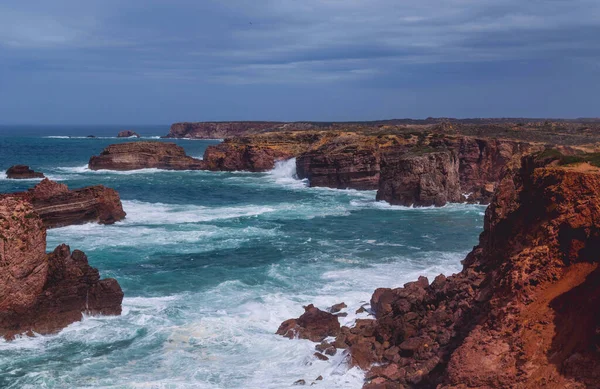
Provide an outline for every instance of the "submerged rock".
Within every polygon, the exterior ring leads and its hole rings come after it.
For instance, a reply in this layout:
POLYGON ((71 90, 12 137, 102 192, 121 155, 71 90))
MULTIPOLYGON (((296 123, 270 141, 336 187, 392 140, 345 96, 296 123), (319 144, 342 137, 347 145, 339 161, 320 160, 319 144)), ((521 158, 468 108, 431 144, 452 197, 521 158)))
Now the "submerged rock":
POLYGON ((153 168, 169 170, 197 170, 205 168, 205 163, 201 160, 187 156, 183 148, 173 143, 155 142, 143 142, 133 142, 110 145, 103 150, 99 156, 92 156, 89 161, 88 167, 92 170, 115 170, 122 171, 149 168, 153 168))
POLYGON ((90 266, 84 253, 78 250, 71 252, 69 246, 60 245, 51 254, 46 254, 46 232, 41 220, 34 210, 30 202, 18 197, 8 197, 0 199, 0 261, 4 269, 0 274, 0 335, 9 339, 18 334, 35 332, 44 334, 55 332, 75 321, 81 320, 83 314, 120 315, 123 293, 117 281, 113 279, 100 279, 98 271, 90 266))
POLYGON ((28 166, 24 165, 14 165, 9 168, 6 172, 6 176, 10 179, 22 179, 41 178, 45 178, 44 174, 40 172, 36 172, 28 166))

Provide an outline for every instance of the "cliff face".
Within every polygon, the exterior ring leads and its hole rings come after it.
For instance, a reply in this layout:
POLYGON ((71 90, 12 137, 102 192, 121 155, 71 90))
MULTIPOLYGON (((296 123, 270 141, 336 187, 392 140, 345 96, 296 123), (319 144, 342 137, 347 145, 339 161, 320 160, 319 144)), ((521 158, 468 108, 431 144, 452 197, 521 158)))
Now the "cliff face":
POLYGON ((120 314, 123 294, 117 281, 113 279, 100 280, 98 271, 89 266, 85 254, 77 250, 71 252, 67 245, 58 246, 52 254, 46 254, 46 233, 42 221, 37 215, 29 201, 16 197, 7 197, 0 200, 0 262, 4 270, 0 273, 0 336, 10 338, 17 334, 34 332, 41 333, 49 333, 57 331, 75 321, 81 320, 83 313, 114 315, 120 314))
POLYGON ((385 200, 392 204, 423 206, 442 206, 449 202, 460 202, 464 200, 461 194, 461 187, 459 179, 459 160, 454 151, 443 151, 439 152, 429 152, 420 154, 406 153, 387 153, 382 157, 384 169, 382 173, 377 196, 377 200, 385 200))
POLYGON ((204 165, 203 161, 187 156, 183 148, 173 143, 153 142, 131 142, 111 145, 104 149, 99 156, 92 156, 89 161, 88 167, 92 170, 116 170, 120 171, 133 170, 147 168, 154 168, 170 170, 196 170, 203 169, 204 165))
POLYGON ((65 185, 51 181, 46 178, 33 188, 26 192, 2 195, 0 198, 18 197, 31 203, 36 214, 40 216, 46 228, 52 228, 91 222, 97 222, 101 224, 111 224, 123 219, 126 215, 123 210, 119 195, 115 190, 100 185, 71 190, 65 185))
POLYGON ((377 198, 397 205, 443 205, 447 202, 477 202, 485 204, 489 203, 494 193, 497 184, 507 168, 518 165, 521 157, 542 147, 537 145, 506 140, 443 136, 432 136, 408 147, 392 149, 382 152, 380 179, 377 198))
POLYGON ((352 363, 368 370, 366 388, 583 388, 600 386, 600 273, 598 252, 600 245, 600 169, 585 164, 574 167, 539 166, 533 157, 525 157, 520 168, 512 168, 500 182, 498 190, 486 213, 484 229, 479 244, 466 258, 462 272, 449 277, 439 276, 430 284, 426 277, 396 289, 377 289, 370 301, 376 320, 359 320, 354 328, 343 327, 335 342, 336 347, 349 349, 352 363))
POLYGON ((324 133, 307 131, 294 133, 270 133, 260 134, 248 137, 239 137, 227 139, 222 143, 207 148, 203 157, 204 169, 215 171, 235 171, 240 170, 256 172, 261 172, 273 169, 275 162, 297 156, 308 150, 311 145, 320 141, 325 135, 324 133))

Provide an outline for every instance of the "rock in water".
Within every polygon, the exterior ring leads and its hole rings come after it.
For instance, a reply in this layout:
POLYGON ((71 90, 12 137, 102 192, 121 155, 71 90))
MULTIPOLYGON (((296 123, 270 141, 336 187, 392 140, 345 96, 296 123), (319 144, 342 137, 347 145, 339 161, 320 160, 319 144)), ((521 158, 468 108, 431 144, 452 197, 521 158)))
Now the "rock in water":
POLYGON ((58 246, 51 254, 46 254, 46 232, 42 222, 30 203, 24 199, 16 197, 0 198, 0 262, 4 268, 0 275, 0 336, 10 338, 18 334, 35 332, 44 334, 55 332, 75 321, 81 320, 83 313, 90 314, 120 315, 123 293, 117 281, 113 279, 100 280, 98 271, 90 266, 84 253, 78 250, 71 252, 69 246, 64 245, 58 246))
POLYGON ((311 305, 305 307, 305 313, 298 318, 288 320, 282 323, 276 333, 285 337, 292 338, 297 337, 303 339, 308 339, 315 342, 322 342, 326 337, 335 336, 340 332, 340 325, 337 317, 330 313, 321 310, 311 305))
POLYGON ((0 198, 17 197, 29 201, 32 205, 34 210, 41 218, 46 228, 52 228, 91 222, 96 222, 102 224, 111 224, 123 219, 126 215, 122 207, 119 194, 113 189, 100 185, 71 190, 65 185, 50 180, 46 178, 29 191, 25 192, 1 195, 0 198))
POLYGON ((131 130, 122 130, 124 131, 120 131, 117 136, 119 138, 127 138, 134 137, 138 138, 141 136, 135 132, 131 130))
POLYGON ((185 150, 181 147, 173 143, 155 142, 132 142, 128 143, 114 144, 104 149, 99 156, 92 156, 89 161, 88 167, 92 170, 115 170, 122 171, 149 168, 153 168, 169 170, 198 170, 203 169, 205 165, 203 161, 186 155, 185 150))
POLYGON ((45 178, 44 173, 36 172, 28 167, 30 166, 22 165, 15 165, 11 167, 6 171, 7 178, 12 179, 22 179, 41 178, 45 178))

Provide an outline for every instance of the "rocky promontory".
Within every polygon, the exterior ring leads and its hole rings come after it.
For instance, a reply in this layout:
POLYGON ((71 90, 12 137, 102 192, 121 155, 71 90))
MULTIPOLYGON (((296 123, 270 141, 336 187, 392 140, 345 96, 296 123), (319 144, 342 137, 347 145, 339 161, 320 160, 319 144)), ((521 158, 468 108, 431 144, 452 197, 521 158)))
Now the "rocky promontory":
POLYGON ((169 133, 164 138, 203 139, 221 139, 277 131, 303 131, 315 129, 322 126, 316 123, 300 122, 292 122, 252 121, 235 121, 231 122, 187 122, 175 123, 171 125, 169 133))
POLYGON ((185 151, 182 147, 173 143, 141 141, 143 142, 131 142, 111 145, 107 147, 101 152, 99 156, 92 156, 89 161, 88 167, 92 170, 115 170, 119 171, 134 170, 148 168, 153 168, 169 170, 197 170, 205 168, 202 160, 196 159, 186 155, 185 151))
POLYGON ((100 279, 98 270, 89 265, 86 255, 78 250, 71 251, 68 245, 60 245, 50 254, 46 253, 46 232, 43 221, 38 215, 29 201, 18 197, 5 197, 0 200, 0 260, 3 270, 0 274, 0 335, 9 339, 19 334, 34 332, 44 334, 58 331, 73 322, 81 320, 83 314, 120 315, 123 293, 117 281, 113 279, 100 279))
POLYGON ((99 185, 71 190, 65 185, 50 180, 46 178, 34 187, 26 192, 7 194, 0 195, 0 198, 7 198, 16 197, 27 201, 32 204, 33 210, 42 220, 45 228, 52 228, 91 222, 96 222, 102 224, 111 224, 123 219, 127 215, 123 210, 119 195, 114 189, 99 185))
POLYGON ((117 136, 119 138, 129 138, 133 137, 138 138, 141 136, 139 134, 132 130, 122 130, 124 131, 120 131, 117 136))
POLYGON ((12 179, 24 179, 41 178, 45 178, 44 174, 40 172, 36 172, 28 166, 24 165, 15 165, 6 170, 6 174, 7 178, 12 179))
POLYGON ((519 165, 507 169, 486 212, 484 228, 479 243, 465 259, 460 273, 447 277, 440 275, 431 282, 423 277, 400 288, 376 290, 371 299, 371 310, 375 320, 358 320, 353 328, 342 327, 333 345, 348 351, 350 364, 367 370, 365 388, 591 388, 600 386, 600 262, 597 254, 600 247, 600 168, 595 166, 600 158, 592 157, 560 158, 546 151, 540 155, 524 157, 519 165))

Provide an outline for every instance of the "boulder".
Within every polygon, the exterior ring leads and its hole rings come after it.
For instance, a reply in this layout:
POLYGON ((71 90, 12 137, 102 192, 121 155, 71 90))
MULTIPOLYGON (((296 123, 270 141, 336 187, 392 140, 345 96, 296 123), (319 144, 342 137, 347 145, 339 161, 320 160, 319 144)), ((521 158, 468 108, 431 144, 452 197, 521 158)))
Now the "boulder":
POLYGON ((285 337, 292 338, 308 339, 314 342, 320 342, 330 336, 336 336, 340 330, 340 325, 337 317, 330 313, 321 310, 311 305, 305 307, 305 313, 298 318, 288 320, 282 323, 276 333, 285 337))

